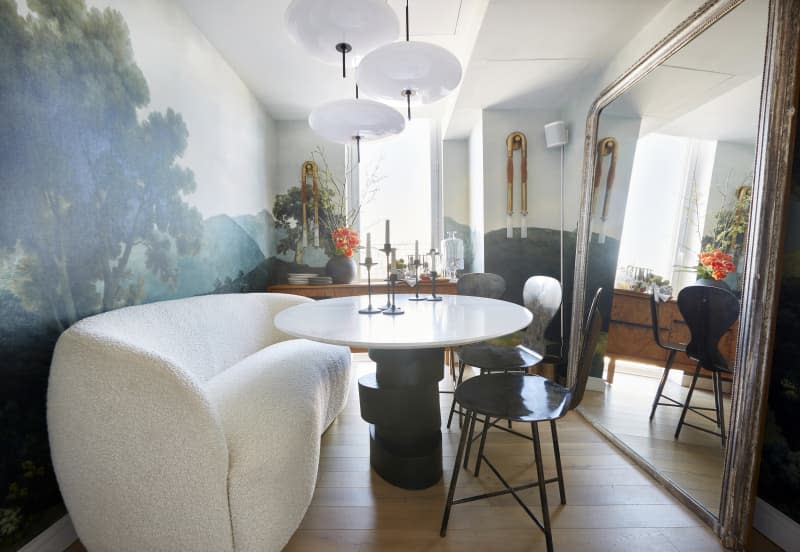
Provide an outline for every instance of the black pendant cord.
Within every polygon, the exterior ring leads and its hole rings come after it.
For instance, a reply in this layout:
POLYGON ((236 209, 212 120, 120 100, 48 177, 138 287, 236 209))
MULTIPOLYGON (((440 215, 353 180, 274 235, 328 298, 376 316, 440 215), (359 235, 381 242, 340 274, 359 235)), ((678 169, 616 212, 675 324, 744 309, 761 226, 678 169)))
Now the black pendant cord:
POLYGON ((359 88, 357 83, 356 82, 355 89, 355 98, 358 99, 359 99, 359 88))
POLYGON ((361 137, 357 135, 355 138, 356 142, 357 150, 357 163, 360 163, 360 143, 361 137))
POLYGON ((409 34, 409 5, 408 0, 406 2, 405 12, 406 26, 406 42, 410 41, 409 34))
MULTIPOLYGON (((406 41, 409 42, 410 41, 409 26, 409 2, 410 1, 406 0, 405 12, 406 24, 406 41)), ((411 119, 411 105, 410 100, 412 92, 411 90, 404 90, 403 93, 406 97, 407 101, 407 117, 410 122, 411 119)))
POLYGON ((343 42, 336 44, 335 49, 342 54, 342 77, 346 79, 346 54, 352 50, 352 46, 350 44, 343 42))

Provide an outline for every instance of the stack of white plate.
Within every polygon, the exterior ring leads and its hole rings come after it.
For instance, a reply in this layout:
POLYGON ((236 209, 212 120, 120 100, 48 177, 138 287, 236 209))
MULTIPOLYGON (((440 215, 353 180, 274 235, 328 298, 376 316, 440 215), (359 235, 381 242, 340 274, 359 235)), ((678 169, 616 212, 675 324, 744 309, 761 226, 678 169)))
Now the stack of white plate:
POLYGON ((314 285, 329 285, 333 283, 333 278, 326 276, 317 276, 309 278, 309 284, 314 285))
POLYGON ((312 273, 288 273, 288 283, 292 284, 309 285, 309 279, 313 277, 317 277, 319 275, 312 273))

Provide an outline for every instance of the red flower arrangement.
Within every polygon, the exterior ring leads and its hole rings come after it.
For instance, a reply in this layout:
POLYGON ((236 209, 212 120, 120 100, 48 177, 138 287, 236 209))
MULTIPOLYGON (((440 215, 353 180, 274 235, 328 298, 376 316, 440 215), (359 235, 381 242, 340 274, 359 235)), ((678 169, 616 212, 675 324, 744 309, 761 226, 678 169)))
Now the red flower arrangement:
POLYGON ((337 227, 331 233, 331 235, 335 249, 335 255, 342 255, 351 259, 361 240, 360 239, 358 233, 352 229, 347 227, 337 227))
POLYGON ((736 268, 731 255, 724 253, 718 249, 710 249, 699 253, 698 257, 699 263, 697 266, 697 273, 700 278, 712 278, 716 280, 722 280, 731 272, 735 271, 736 268))

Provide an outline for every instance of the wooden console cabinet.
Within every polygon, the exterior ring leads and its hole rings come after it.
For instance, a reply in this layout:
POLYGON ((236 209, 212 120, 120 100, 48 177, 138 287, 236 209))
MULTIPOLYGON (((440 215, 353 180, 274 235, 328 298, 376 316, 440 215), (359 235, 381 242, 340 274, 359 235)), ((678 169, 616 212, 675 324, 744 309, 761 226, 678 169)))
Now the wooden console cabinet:
MULTIPOLYGON (((613 383, 616 359, 628 360, 652 364, 662 367, 665 365, 668 352, 657 345, 653 337, 650 307, 650 296, 644 293, 615 289, 613 296, 606 353, 609 358, 607 381, 613 383)), ((690 338, 690 332, 679 310, 675 299, 659 304, 659 330, 662 342, 675 343, 687 343, 690 338)), ((738 333, 737 321, 720 340, 719 350, 732 366, 735 359, 736 342, 738 333)), ((675 367, 693 373, 696 363, 680 352, 673 363, 675 367)), ((701 375, 711 374, 704 370, 701 375)))
MULTIPOLYGON (((365 295, 369 292, 366 281, 348 284, 312 285, 282 284, 270 286, 266 291, 299 295, 317 299, 365 295)), ((436 287, 437 295, 456 295, 456 282, 441 282, 437 281, 436 287)), ((372 285, 373 295, 377 299, 376 303, 381 303, 381 298, 385 299, 386 287, 384 283, 372 285)), ((402 280, 397 286, 396 293, 414 293, 416 289, 409 286, 402 280)), ((421 281, 418 285, 420 294, 431 294, 431 282, 421 281)))

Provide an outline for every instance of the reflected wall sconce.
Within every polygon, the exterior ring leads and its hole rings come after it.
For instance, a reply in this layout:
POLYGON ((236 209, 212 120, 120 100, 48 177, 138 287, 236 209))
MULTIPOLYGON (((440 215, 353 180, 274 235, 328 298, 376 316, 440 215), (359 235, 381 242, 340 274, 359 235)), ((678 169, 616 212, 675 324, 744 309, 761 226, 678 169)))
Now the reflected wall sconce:
POLYGON ((399 33, 399 22, 394 11, 385 0, 293 0, 285 12, 284 19, 290 35, 314 57, 328 64, 342 64, 342 78, 346 77, 347 66, 355 67, 363 56, 380 45, 396 40, 399 33))
POLYGON ((607 220, 610 206, 610 199, 613 188, 615 177, 616 166, 619 149, 617 140, 613 137, 606 137, 598 140, 597 153, 597 157, 594 175, 594 184, 593 188, 590 215, 595 215, 599 195, 602 189, 603 201, 600 216, 600 226, 599 230, 598 243, 604 243, 606 235, 605 230, 605 224, 607 220), (604 188, 602 184, 603 162, 606 157, 610 157, 610 159, 604 188))
POLYGON ((433 44, 410 40, 409 27, 409 8, 407 0, 405 10, 406 40, 380 46, 365 56, 358 67, 358 82, 365 94, 370 97, 385 101, 404 101, 407 106, 407 117, 411 119, 411 97, 423 104, 435 102, 451 93, 460 83, 462 75, 462 68, 458 58, 446 49, 433 44))

